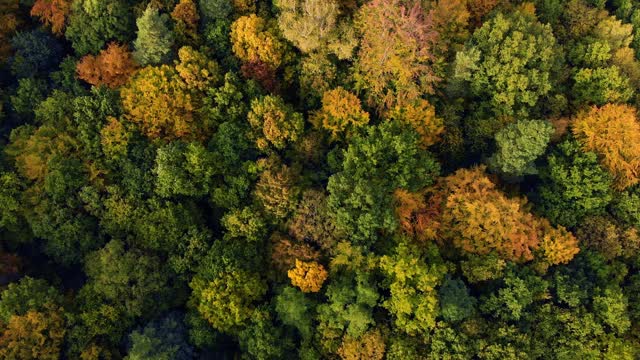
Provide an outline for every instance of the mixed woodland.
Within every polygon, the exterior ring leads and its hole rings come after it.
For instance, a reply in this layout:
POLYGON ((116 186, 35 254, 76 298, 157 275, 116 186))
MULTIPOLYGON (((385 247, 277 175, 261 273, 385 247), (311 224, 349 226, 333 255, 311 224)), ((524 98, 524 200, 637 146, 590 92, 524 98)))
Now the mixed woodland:
POLYGON ((392 360, 449 359, 599 359, 634 360, 640 355, 640 0, 0 0, 0 359, 163 360, 213 359, 392 360))

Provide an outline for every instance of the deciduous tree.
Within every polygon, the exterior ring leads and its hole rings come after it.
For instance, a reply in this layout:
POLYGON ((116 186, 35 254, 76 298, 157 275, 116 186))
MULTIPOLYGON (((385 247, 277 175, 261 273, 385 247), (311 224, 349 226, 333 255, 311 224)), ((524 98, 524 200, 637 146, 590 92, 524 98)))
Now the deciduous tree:
POLYGON ((366 125, 369 121, 369 114, 362 109, 359 99, 354 95, 341 87, 325 92, 322 97, 322 108, 313 115, 311 122, 317 127, 323 128, 329 132, 334 140, 350 137, 357 129, 366 125))
POLYGON ((438 80, 432 68, 434 60, 433 49, 439 36, 434 27, 431 15, 426 14, 419 1, 376 0, 367 3, 359 9, 355 22, 356 26, 363 35, 355 66, 355 77, 357 88, 364 91, 369 104, 379 109, 389 109, 397 105, 404 105, 424 95, 433 93, 438 80))
POLYGON ((616 188, 623 189, 640 182, 640 144, 640 123, 637 118, 636 109, 627 105, 608 104, 599 108, 595 107, 577 114, 574 121, 573 132, 585 151, 593 151, 598 155, 601 163, 611 174, 614 178, 614 184, 616 188))
POLYGON ((316 262, 307 262, 296 259, 295 262, 295 268, 288 271, 288 276, 294 286, 300 288, 302 292, 319 292, 321 289, 324 282, 328 276, 328 272, 324 269, 323 265, 316 262))
POLYGON ((63 33, 66 18, 70 10, 71 5, 71 1, 67 0, 36 0, 31 9, 30 15, 39 17, 41 22, 51 27, 52 32, 57 35, 61 35, 63 33))
POLYGON ((102 50, 98 56, 90 55, 84 56, 77 64, 77 73, 79 78, 92 85, 105 85, 111 88, 116 88, 125 84, 136 70, 137 66, 126 46, 111 42, 106 49, 102 50))

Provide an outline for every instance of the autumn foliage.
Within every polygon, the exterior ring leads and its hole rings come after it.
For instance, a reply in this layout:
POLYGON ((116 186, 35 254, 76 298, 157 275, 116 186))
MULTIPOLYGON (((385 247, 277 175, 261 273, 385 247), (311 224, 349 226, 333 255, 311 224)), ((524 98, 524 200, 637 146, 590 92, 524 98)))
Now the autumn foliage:
POLYGON ((20 316, 12 316, 4 331, 0 337, 0 358, 4 359, 45 360, 55 360, 60 358, 60 353, 65 333, 64 320, 57 310, 53 310, 45 312, 29 311, 24 315, 20 316))
POLYGON ((67 0, 36 0, 31 10, 31 16, 37 16, 45 24, 51 27, 52 32, 57 35, 61 35, 63 33, 66 18, 70 10, 71 5, 71 1, 67 0))
POLYGON ((319 292, 324 282, 328 278, 328 273, 321 264, 314 262, 306 262, 296 259, 295 264, 295 268, 288 271, 288 277, 290 278, 292 285, 299 287, 304 292, 319 292))
POLYGON ((356 81, 359 87, 365 91, 368 103, 382 109, 392 108, 396 105, 404 105, 418 98, 423 94, 433 93, 435 85, 439 80, 435 75, 432 68, 434 57, 432 52, 439 35, 434 29, 432 17, 425 12, 418 1, 382 0, 372 0, 360 9, 355 23, 363 33, 362 40, 356 64, 356 81))
POLYGON ((452 243, 455 247, 467 253, 485 255, 493 251, 505 259, 518 262, 534 260, 540 250, 543 258, 551 264, 566 263, 579 251, 575 237, 563 228, 552 228, 545 219, 538 219, 527 210, 525 198, 509 198, 496 188, 496 184, 484 173, 484 166, 472 169, 461 169, 441 182, 440 196, 433 197, 436 202, 441 200, 441 214, 436 224, 439 237, 452 243))
POLYGON ((637 110, 631 106, 623 105, 608 104, 599 108, 593 107, 587 111, 580 112, 574 120, 573 133, 583 146, 585 151, 592 151, 598 154, 601 164, 613 175, 617 189, 624 189, 640 182, 640 123, 637 117, 637 110))
POLYGON ((90 84, 95 86, 102 85, 112 88, 116 88, 125 84, 133 73, 137 70, 137 66, 130 52, 125 45, 120 45, 112 41, 105 50, 102 50, 98 56, 90 55, 86 55, 78 62, 77 67, 78 77, 90 84))
POLYGON ((322 98, 322 108, 316 112, 311 120, 315 126, 325 129, 331 134, 332 139, 340 139, 343 135, 348 136, 356 129, 365 125, 369 122, 369 114, 362 109, 359 99, 354 95, 341 87, 325 92, 322 98))

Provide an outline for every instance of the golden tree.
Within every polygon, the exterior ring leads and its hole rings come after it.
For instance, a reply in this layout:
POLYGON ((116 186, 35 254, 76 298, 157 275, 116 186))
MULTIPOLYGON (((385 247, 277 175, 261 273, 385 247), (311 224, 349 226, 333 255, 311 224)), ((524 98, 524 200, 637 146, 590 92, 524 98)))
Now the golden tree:
POLYGON ((52 309, 46 312, 29 311, 24 315, 16 315, 12 316, 0 338, 0 358, 4 359, 37 360, 56 360, 60 358, 60 352, 65 334, 64 321, 58 310, 52 309))
POLYGON ((455 247, 467 253, 481 255, 487 255, 493 252, 503 259, 516 262, 530 261, 536 258, 544 263, 551 264, 567 263, 579 250, 575 237, 563 228, 553 228, 546 219, 537 218, 527 211, 526 198, 509 198, 501 192, 486 174, 484 166, 471 169, 461 169, 442 180, 437 191, 437 196, 432 197, 432 201, 439 202, 441 207, 436 229, 438 238, 452 242, 455 247))
POLYGON ((573 133, 582 145, 585 151, 592 151, 598 154, 601 164, 614 176, 615 186, 619 189, 623 189, 638 183, 640 179, 640 124, 637 118, 636 109, 628 105, 616 104, 608 104, 599 108, 595 106, 588 110, 578 113, 574 120, 573 133))
POLYGON ((297 259, 295 261, 295 268, 288 271, 288 277, 290 278, 292 285, 300 288, 304 292, 319 292, 328 276, 328 272, 325 270, 324 266, 314 261, 312 262, 304 262, 297 259))
POLYGON ((445 130, 443 120, 436 116, 435 109, 429 102, 423 99, 419 99, 404 106, 396 106, 391 112, 389 117, 412 127, 420 136, 422 148, 426 148, 436 143, 440 140, 440 136, 445 130))
POLYGON ((156 67, 148 66, 139 71, 121 91, 122 104, 126 114, 126 119, 137 124, 145 135, 151 138, 159 138, 170 140, 178 138, 187 139, 201 139, 207 136, 211 131, 198 116, 196 109, 200 108, 205 89, 215 85, 220 79, 218 66, 214 61, 208 60, 205 56, 189 47, 182 47, 178 53, 180 61, 174 67, 163 65, 156 67))
POLYGON ((316 127, 320 127, 330 132, 333 139, 339 139, 343 134, 348 136, 357 128, 366 125, 369 121, 369 114, 362 109, 360 101, 357 96, 339 86, 338 88, 324 92, 322 99, 322 108, 314 114, 310 120, 316 127))
POLYGON ((241 60, 245 62, 255 62, 259 61, 264 63, 275 69, 283 63, 285 55, 285 45, 276 35, 275 27, 264 19, 254 14, 243 16, 237 19, 231 26, 231 35, 232 49, 235 55, 241 60))
POLYGON ((360 48, 355 66, 355 78, 357 86, 366 92, 368 103, 380 109, 389 109, 397 105, 403 105, 411 102, 423 95, 433 93, 435 85, 439 80, 432 68, 434 60, 433 49, 439 36, 434 28, 431 15, 426 14, 419 1, 383 0, 373 0, 362 6, 356 17, 356 26, 363 34, 360 48))

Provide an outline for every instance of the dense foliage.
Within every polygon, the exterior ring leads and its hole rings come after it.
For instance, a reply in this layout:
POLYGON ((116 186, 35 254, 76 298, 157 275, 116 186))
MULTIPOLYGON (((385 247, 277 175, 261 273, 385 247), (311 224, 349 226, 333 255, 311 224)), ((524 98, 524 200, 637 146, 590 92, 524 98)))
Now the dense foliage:
POLYGON ((0 359, 165 360, 209 359, 400 360, 441 359, 639 359, 640 351, 640 1, 629 0, 0 0, 0 359))

